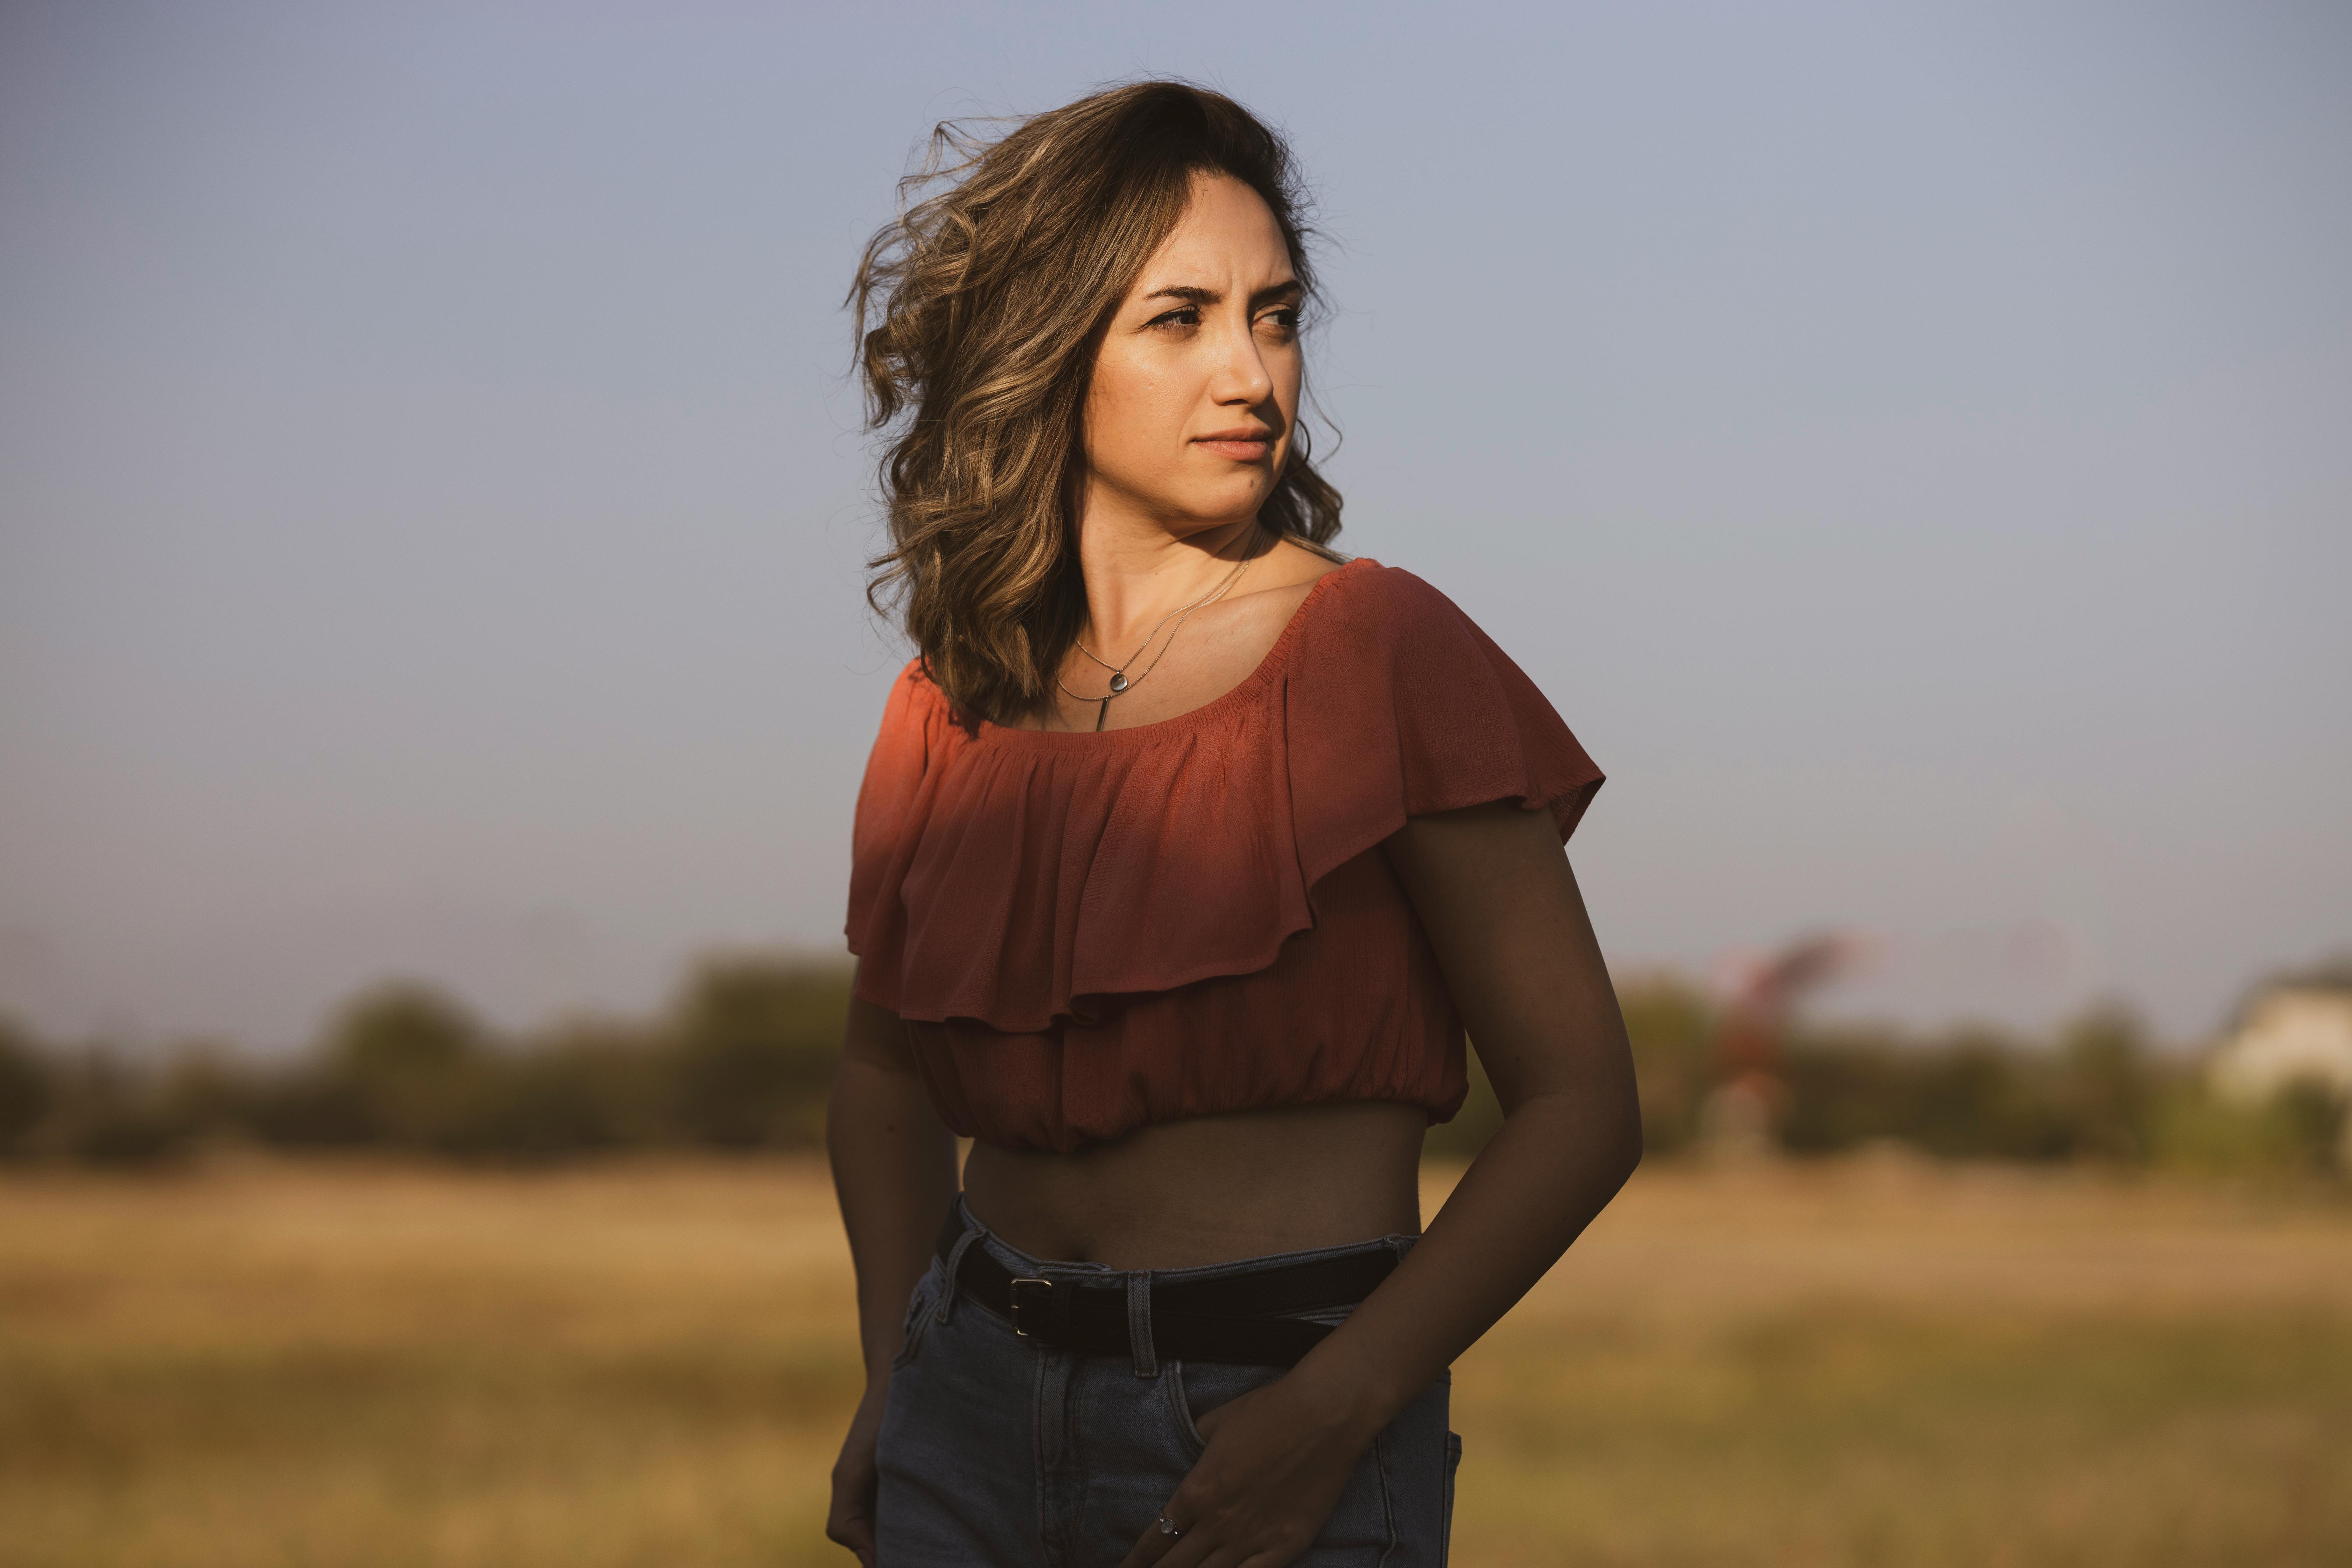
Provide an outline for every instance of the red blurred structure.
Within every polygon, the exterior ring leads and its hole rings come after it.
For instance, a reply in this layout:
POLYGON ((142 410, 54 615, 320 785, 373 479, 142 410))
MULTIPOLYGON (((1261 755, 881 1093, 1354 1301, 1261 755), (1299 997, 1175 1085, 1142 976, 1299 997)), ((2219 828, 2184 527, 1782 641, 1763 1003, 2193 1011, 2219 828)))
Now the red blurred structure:
POLYGON ((1770 1152, 1789 1094, 1781 1072, 1782 1043, 1790 1018, 1801 997, 1858 965, 1869 949, 1867 940, 1853 933, 1826 933, 1802 939, 1770 957, 1742 962, 1734 974, 1717 1039, 1717 1085, 1705 1107, 1704 1122, 1708 1142, 1717 1153, 1759 1156, 1770 1152))

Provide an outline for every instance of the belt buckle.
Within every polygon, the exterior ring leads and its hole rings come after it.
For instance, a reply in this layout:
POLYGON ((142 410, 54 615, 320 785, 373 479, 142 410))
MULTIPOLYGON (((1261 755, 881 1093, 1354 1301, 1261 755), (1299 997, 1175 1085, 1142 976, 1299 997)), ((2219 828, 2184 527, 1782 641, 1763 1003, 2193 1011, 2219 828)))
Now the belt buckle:
POLYGON ((1032 1305, 1048 1306, 1055 1281, 1045 1278, 1029 1277, 1013 1279, 1010 1283, 1009 1317, 1017 1337, 1042 1337, 1044 1331, 1042 1328, 1040 1335, 1034 1335, 1023 1324, 1022 1286, 1042 1287, 1048 1294, 1048 1302, 1033 1302, 1032 1305))

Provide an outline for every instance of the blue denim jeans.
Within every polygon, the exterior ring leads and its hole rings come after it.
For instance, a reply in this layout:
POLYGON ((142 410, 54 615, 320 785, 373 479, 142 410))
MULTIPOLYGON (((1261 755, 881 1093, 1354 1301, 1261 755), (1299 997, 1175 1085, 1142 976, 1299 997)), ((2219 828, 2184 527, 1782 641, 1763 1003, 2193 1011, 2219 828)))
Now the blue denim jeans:
MULTIPOLYGON (((1065 1350, 1016 1335, 1011 1324, 956 1291, 951 1270, 936 1258, 912 1293, 878 1438, 877 1519, 880 1568, 1116 1568, 1205 1449, 1195 1424, 1207 1411, 1284 1376, 1284 1368, 1154 1359, 1149 1329, 1149 1282, 1220 1279, 1305 1260, 1412 1246, 1410 1236, 1174 1270, 1130 1271, 1032 1258, 978 1225, 958 1196, 964 1247, 983 1247, 1017 1277, 1076 1277, 1129 1290, 1130 1353, 1115 1356, 1065 1350)), ((1445 1562, 1459 1442, 1447 1429, 1450 1373, 1442 1373, 1383 1429, 1360 1461, 1299 1568, 1441 1568, 1445 1562)), ((1345 1317, 1344 1309, 1304 1315, 1329 1322, 1345 1317)))

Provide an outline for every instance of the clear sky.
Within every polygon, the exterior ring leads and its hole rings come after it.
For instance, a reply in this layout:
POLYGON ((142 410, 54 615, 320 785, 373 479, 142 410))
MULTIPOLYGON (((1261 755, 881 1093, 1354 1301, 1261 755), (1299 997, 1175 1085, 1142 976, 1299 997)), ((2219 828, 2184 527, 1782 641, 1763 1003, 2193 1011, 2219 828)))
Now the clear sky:
POLYGON ((50 1031, 299 1044, 334 999, 382 974, 425 974, 518 1026, 576 1006, 647 1007, 702 949, 782 943, 838 952, 851 797, 898 651, 858 596, 876 524, 840 295, 921 135, 942 116, 1035 110, 1138 72, 1216 84, 1287 128, 1319 188, 1334 315, 1316 359, 1353 550, 1420 573, 1460 602, 1542 685, 1611 776, 1571 847, 1612 961, 1688 967, 1827 925, 1876 932, 1880 962, 1835 1005, 1931 1024, 1971 1014, 2032 1026, 2103 994, 2132 998, 2175 1037, 2212 1029, 2251 978, 2352 944, 2352 16, 2339 3, 1282 6, 11 3, 0 9, 0 1004, 50 1031))

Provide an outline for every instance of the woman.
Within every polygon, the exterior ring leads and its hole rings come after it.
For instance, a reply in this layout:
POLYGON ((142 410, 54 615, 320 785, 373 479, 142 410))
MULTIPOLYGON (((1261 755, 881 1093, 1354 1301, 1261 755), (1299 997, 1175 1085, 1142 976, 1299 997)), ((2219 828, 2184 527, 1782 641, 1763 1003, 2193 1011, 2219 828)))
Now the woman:
POLYGON ((894 430, 884 471, 893 542, 877 565, 919 652, 894 687, 858 802, 848 936, 860 963, 828 1138, 856 1268, 868 1384, 835 1470, 829 1534, 871 1564, 1442 1563, 1458 1445, 1445 1428, 1449 1363, 1540 1278, 1623 1182, 1639 1156, 1638 1116, 1622 1020, 1561 845, 1601 777, 1537 689, 1451 603, 1412 574, 1331 552, 1340 499, 1307 460, 1299 326, 1313 289, 1286 150, 1240 106, 1184 84, 1146 81, 1034 117, 965 159, 870 245, 854 292, 875 419, 894 430), (1415 1180, 1423 1130, 1465 1098, 1465 1024, 1507 1114, 1424 1233, 1415 1180), (974 1139, 959 1184, 954 1134, 974 1139))

